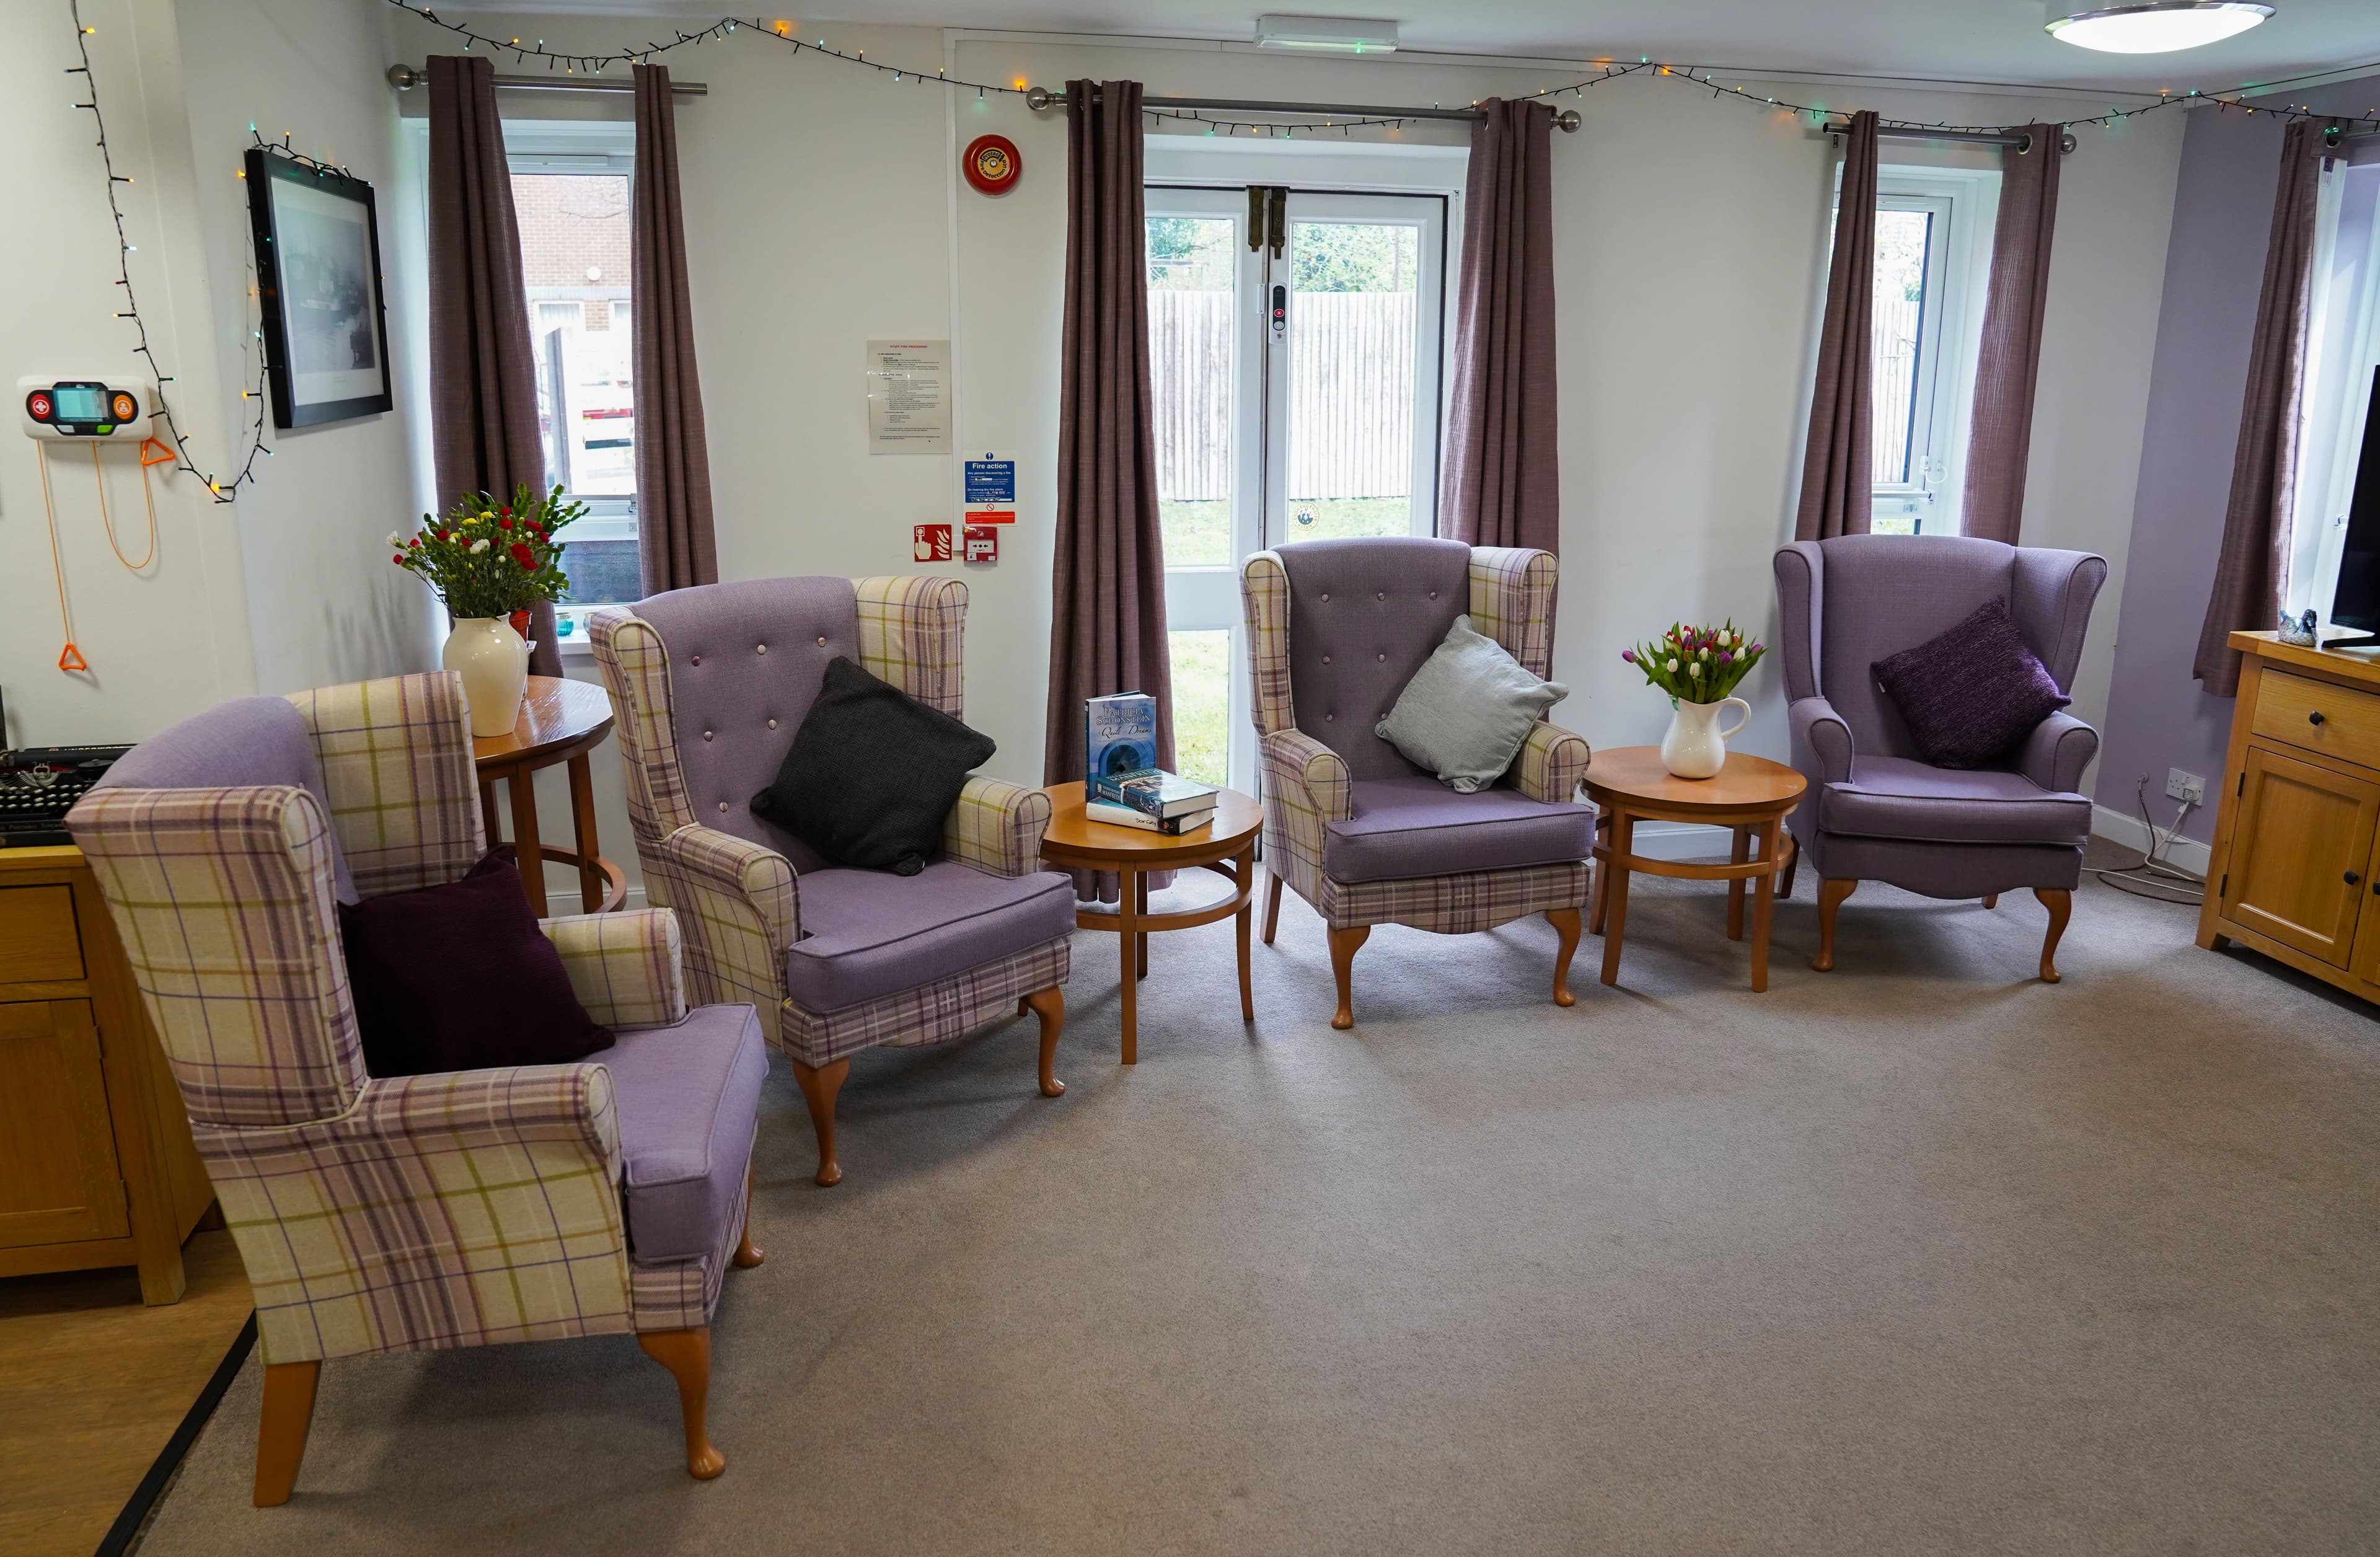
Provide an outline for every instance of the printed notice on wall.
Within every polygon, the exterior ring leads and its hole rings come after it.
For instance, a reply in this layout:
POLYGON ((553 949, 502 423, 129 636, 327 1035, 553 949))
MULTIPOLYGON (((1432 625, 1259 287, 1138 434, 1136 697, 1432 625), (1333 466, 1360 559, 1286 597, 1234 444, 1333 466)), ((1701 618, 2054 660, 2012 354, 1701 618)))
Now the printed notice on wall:
POLYGON ((873 339, 867 342, 866 394, 870 453, 880 455, 950 453, 949 340, 926 341, 873 339))

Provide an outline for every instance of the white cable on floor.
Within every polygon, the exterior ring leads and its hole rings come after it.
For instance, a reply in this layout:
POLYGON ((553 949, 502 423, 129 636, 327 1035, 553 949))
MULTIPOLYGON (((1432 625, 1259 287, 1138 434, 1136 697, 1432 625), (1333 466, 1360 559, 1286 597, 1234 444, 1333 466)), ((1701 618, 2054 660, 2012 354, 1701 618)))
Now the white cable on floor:
POLYGON ((2146 777, 2143 776, 2136 786, 2136 807, 2150 838, 2150 846, 2138 865, 2094 870, 2102 882, 2130 894, 2156 901, 2193 906, 2204 903, 2204 881, 2159 858, 2179 836, 2182 821, 2197 801, 2184 797, 2171 826, 2160 833, 2149 814, 2145 794, 2146 777))

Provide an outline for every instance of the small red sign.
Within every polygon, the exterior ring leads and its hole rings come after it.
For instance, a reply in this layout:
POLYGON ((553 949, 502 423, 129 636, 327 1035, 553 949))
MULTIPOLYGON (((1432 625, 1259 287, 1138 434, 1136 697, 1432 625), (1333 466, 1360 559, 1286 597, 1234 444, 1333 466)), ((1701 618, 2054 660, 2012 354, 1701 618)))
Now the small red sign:
POLYGON ((914 527, 914 560, 917 562, 947 562, 953 560, 953 527, 949 524, 917 524, 914 527))
POLYGON ((965 516, 967 526, 1012 524, 1015 521, 1015 512, 1012 509, 969 509, 965 516))
POLYGON ((994 527, 970 524, 964 529, 965 561, 970 565, 997 563, 1000 530, 994 527))

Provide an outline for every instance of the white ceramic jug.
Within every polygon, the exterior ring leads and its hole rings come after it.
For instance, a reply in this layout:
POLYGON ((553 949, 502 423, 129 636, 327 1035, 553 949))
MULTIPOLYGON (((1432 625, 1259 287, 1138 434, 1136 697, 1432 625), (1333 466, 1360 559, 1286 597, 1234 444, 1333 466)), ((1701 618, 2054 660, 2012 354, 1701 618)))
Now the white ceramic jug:
POLYGON ((1730 697, 1712 704, 1676 699, 1672 722, 1659 748, 1665 767, 1674 776, 1688 779, 1706 779, 1719 773, 1727 759, 1726 739, 1742 729, 1752 711, 1742 699, 1730 697), (1730 705, 1742 712, 1735 724, 1723 729, 1716 727, 1718 712, 1730 705))
POLYGON ((505 620, 492 618, 457 619, 443 649, 442 665, 461 675, 469 712, 471 731, 475 738, 500 736, 512 732, 519 717, 528 675, 528 646, 505 620))

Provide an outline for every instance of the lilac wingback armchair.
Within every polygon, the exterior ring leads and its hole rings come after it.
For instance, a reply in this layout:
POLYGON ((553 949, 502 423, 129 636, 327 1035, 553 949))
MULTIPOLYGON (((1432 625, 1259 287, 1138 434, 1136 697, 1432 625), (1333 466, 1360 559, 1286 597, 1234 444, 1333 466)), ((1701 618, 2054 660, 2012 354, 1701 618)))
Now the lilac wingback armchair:
POLYGON ((943 857, 915 876, 834 867, 788 832, 752 813, 748 801, 774 778, 833 658, 845 657, 926 704, 961 717, 965 583, 942 577, 770 578, 676 590, 592 615, 589 637, 614 708, 630 817, 649 900, 678 907, 686 932, 688 976, 698 999, 756 1003, 769 1040, 789 1056, 817 1132, 820 1186, 840 1182, 833 1109, 853 1053, 876 1045, 914 1045, 953 1040, 1009 1013, 1033 1009, 1040 1022, 1039 1082, 1044 1096, 1065 1090, 1053 1073, 1075 910, 1070 877, 1039 869, 1040 842, 1052 810, 1043 792, 976 775, 968 780, 943 829, 943 857))
POLYGON ((745 1235, 751 1150, 767 1057, 751 1005, 686 1006, 676 916, 665 909, 543 920, 581 1004, 617 1040, 587 1062, 379 1078, 366 1073, 335 906, 459 880, 483 852, 471 740, 460 677, 443 672, 232 701, 175 725, 130 751, 67 818, 108 905, 253 1290, 265 1369, 253 1501, 261 1507, 285 1502, 297 1478, 323 1359, 629 1332, 678 1381, 689 1472, 706 1479, 724 1467, 704 1431, 711 1320, 727 1266, 760 1263, 745 1235))
POLYGON ((2096 730, 2062 712, 2050 715, 1998 766, 1976 770, 1937 769, 1925 760, 1871 669, 1874 663, 1939 635, 1996 596, 2004 600, 2024 640, 2063 690, 2070 690, 2095 598, 2108 572, 2101 556, 1957 537, 1863 536, 1790 543, 1774 555, 1781 614, 1780 635, 1793 763, 1809 782, 1809 796, 1790 819, 1800 853, 1787 872, 1786 892, 1805 854, 1819 877, 1820 945, 1813 967, 1832 968, 1837 910, 1862 880, 1878 880, 1933 898, 1980 898, 1988 909, 2001 892, 2030 887, 2050 914, 2040 961, 2040 978, 2057 982, 2054 954, 2066 924, 2090 832, 2091 802, 2078 786, 2099 745, 2096 730))
POLYGON ((1501 782, 1467 796, 1451 791, 1373 731, 1460 614, 1542 678, 1549 672, 1557 559, 1544 550, 1474 548, 1458 541, 1415 537, 1303 542, 1253 554, 1242 566, 1242 591, 1253 668, 1253 712, 1265 782, 1265 857, 1270 880, 1262 939, 1273 942, 1284 881, 1326 919, 1339 1003, 1332 1027, 1352 1028, 1352 961, 1374 925, 1393 922, 1448 935, 1484 930, 1542 912, 1560 935, 1552 991, 1558 1005, 1573 1004, 1566 981, 1588 889, 1594 812, 1574 799, 1590 758, 1585 741, 1546 722, 1537 724, 1501 782))

